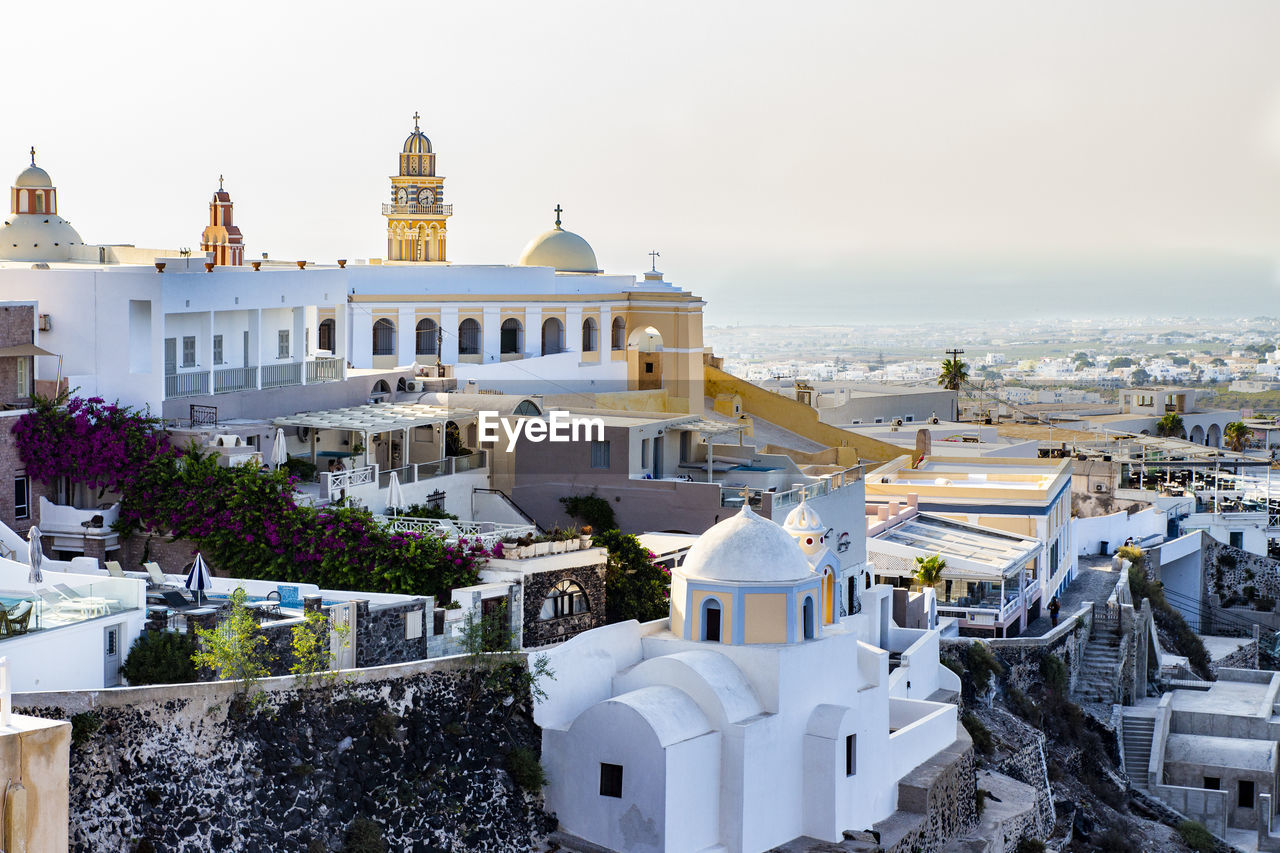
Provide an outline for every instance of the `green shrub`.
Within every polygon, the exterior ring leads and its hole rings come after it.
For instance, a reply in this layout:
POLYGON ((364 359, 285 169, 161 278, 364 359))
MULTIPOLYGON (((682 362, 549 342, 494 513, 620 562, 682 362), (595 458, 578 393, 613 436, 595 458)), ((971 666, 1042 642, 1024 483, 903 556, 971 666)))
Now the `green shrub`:
POLYGON ((582 520, 585 524, 590 525, 597 533, 617 529, 617 524, 613 508, 607 499, 594 495, 581 495, 560 498, 560 502, 569 516, 582 520))
POLYGON ((297 457, 291 457, 284 462, 281 467, 291 475, 305 482, 310 482, 316 477, 317 466, 308 459, 297 457))
POLYGON ((1177 830, 1183 841, 1187 846, 1197 853, 1212 853, 1217 847, 1217 841, 1202 823, 1190 820, 1179 823, 1177 830))
POLYGON ((1135 566, 1140 566, 1144 558, 1144 553, 1140 547, 1129 545, 1118 547, 1116 554, 1125 560, 1127 560, 1135 566))
POLYGON ((1216 561, 1219 566, 1226 569, 1234 569, 1237 565, 1237 559, 1235 555, 1229 552, 1224 551, 1219 554, 1216 561))
POLYGON ((353 820, 348 829, 344 842, 343 853, 386 853, 387 848, 383 835, 382 827, 374 821, 363 817, 358 817, 353 820))
POLYGON ((546 781, 545 774, 538 755, 535 750, 525 747, 514 747, 507 756, 507 769, 512 779, 518 787, 532 794, 540 792, 546 781))
POLYGON ((197 652, 196 643, 187 635, 173 632, 146 630, 134 642, 121 671, 130 685, 174 684, 195 682, 197 678, 196 669, 191 657, 197 652))
POLYGON ((434 504, 413 504, 398 513, 402 516, 430 520, 457 520, 458 516, 444 510, 442 506, 434 504))
POLYGON ((1161 583, 1149 580, 1139 566, 1131 566, 1129 572, 1130 587, 1135 603, 1146 597, 1151 603, 1156 624, 1174 636, 1173 651, 1187 658, 1193 670, 1202 678, 1211 680, 1212 676, 1209 667, 1209 656, 1201 638, 1189 627, 1180 613, 1166 601, 1161 583))
POLYGON ((71 746, 76 747, 81 747, 88 741, 90 737, 100 729, 103 723, 102 718, 97 713, 90 711, 72 715, 70 722, 72 726, 71 737, 71 746))
POLYGON ((1241 591, 1246 602, 1252 602, 1257 596, 1257 588, 1253 585, 1244 585, 1241 591))
POLYGON ((976 695, 984 695, 990 687, 992 677, 1003 674, 1004 668, 985 643, 974 641, 969 644, 965 651, 965 666, 971 683, 976 695))
POLYGON ((986 791, 980 788, 975 788, 975 812, 977 817, 981 818, 985 805, 986 791))
POLYGON ((990 755, 994 750, 994 739, 989 730, 976 715, 969 713, 964 713, 961 718, 962 724, 972 739, 976 751, 982 755, 990 755))

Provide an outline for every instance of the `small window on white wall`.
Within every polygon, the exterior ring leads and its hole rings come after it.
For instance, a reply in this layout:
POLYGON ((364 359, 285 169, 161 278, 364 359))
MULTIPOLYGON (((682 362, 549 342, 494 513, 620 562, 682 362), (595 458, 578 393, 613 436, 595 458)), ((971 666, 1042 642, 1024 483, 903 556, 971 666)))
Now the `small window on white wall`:
POLYGON ((289 330, 278 330, 278 358, 288 358, 290 355, 290 334, 289 330))
POLYGON ((224 363, 223 340, 223 335, 213 335, 213 361, 216 366, 224 363))
POLYGON ((194 336, 184 336, 182 340, 182 367, 191 367, 195 366, 196 360, 196 340, 194 336))
POLYGON ((845 762, 846 776, 853 776, 856 772, 856 734, 851 734, 846 736, 845 741, 845 762))

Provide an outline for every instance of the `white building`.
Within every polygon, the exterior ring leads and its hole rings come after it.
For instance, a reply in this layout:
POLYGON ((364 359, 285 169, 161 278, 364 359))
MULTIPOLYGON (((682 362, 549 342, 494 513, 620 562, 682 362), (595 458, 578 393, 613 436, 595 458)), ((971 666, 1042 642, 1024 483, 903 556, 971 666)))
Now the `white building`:
POLYGON ((891 590, 886 586, 865 587, 863 553, 850 573, 823 540, 823 522, 803 503, 789 515, 785 529, 745 509, 701 535, 673 574, 671 619, 649 624, 622 623, 586 632, 547 653, 556 676, 534 714, 542 729, 547 804, 565 832, 605 848, 620 851, 763 851, 803 835, 837 843, 845 830, 868 829, 896 811, 898 781, 957 740, 957 707, 933 699, 959 690, 959 678, 938 663, 938 629, 900 629, 893 623, 891 590), (856 614, 844 615, 842 587, 861 588, 856 614))

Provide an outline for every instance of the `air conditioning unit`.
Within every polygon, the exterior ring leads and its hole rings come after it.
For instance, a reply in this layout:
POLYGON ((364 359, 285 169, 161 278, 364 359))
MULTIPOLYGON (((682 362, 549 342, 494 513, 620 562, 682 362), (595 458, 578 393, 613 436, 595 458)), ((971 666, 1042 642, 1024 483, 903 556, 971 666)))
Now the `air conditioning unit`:
POLYGON ((1106 491, 1105 484, 1097 483, 1094 487, 1094 491, 1098 493, 1102 493, 1106 491))
MULTIPOLYGON (((929 423, 935 425, 940 424, 940 419, 936 416, 934 416, 929 419, 929 423)), ((990 422, 988 418, 988 423, 990 422)))
POLYGON ((405 383, 405 390, 408 392, 420 392, 426 390, 426 382, 419 380, 410 380, 405 383))
POLYGON ((38 325, 39 332, 40 331, 46 332, 51 331, 51 318, 49 314, 39 314, 38 325))
POLYGON ((895 418, 893 421, 893 426, 897 427, 901 427, 904 422, 902 418, 895 418))

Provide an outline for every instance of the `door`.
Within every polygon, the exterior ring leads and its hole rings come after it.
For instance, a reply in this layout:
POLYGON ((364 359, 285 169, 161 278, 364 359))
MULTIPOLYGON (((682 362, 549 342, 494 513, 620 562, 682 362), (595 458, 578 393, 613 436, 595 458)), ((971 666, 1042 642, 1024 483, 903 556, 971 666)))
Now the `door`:
POLYGON ((250 366, 250 360, 249 356, 250 348, 250 334, 247 330, 243 332, 242 357, 242 367, 246 367, 250 366))
POLYGON ((334 605, 328 608, 331 620, 330 647, 334 669, 340 670, 356 668, 356 606, 353 601, 334 605))
POLYGON ((165 338, 164 344, 165 376, 176 374, 177 358, 177 353, 176 349, 177 343, 176 338, 165 338))
POLYGON ((663 436, 658 436, 654 438, 653 447, 653 473, 654 479, 662 479, 663 475, 663 450, 664 440, 663 436))
POLYGON ((104 687, 113 687, 120 685, 121 652, 120 654, 121 624, 104 628, 104 677, 103 681, 104 687))

